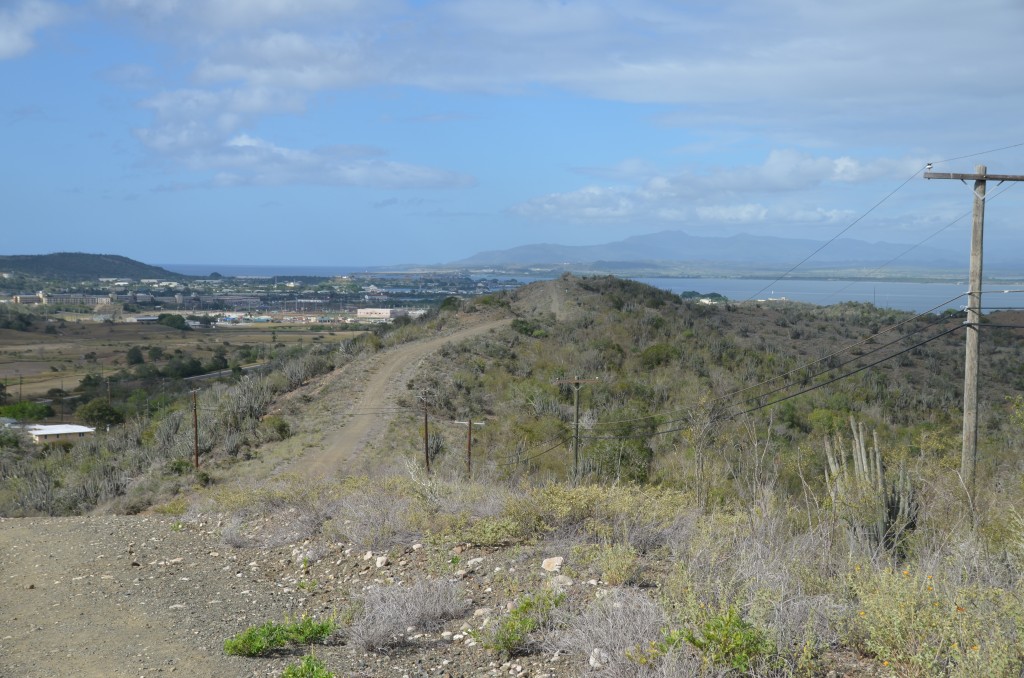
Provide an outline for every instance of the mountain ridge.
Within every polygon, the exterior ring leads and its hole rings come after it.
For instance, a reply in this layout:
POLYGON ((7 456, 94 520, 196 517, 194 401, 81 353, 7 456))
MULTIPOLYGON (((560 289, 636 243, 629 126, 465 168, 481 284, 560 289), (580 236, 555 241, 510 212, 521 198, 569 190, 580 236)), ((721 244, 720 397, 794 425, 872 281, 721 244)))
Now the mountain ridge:
POLYGON ((585 265, 597 262, 629 262, 649 264, 673 262, 731 269, 741 266, 787 268, 812 253, 820 253, 813 262, 814 267, 842 268, 886 265, 897 259, 903 268, 930 269, 963 266, 962 257, 938 248, 883 242, 872 243, 853 239, 839 239, 829 242, 806 239, 742 234, 720 237, 694 236, 682 231, 665 230, 655 233, 633 236, 614 242, 596 245, 564 245, 549 243, 529 244, 502 250, 488 250, 451 263, 456 266, 480 266, 545 265, 562 264, 585 265))
POLYGON ((176 280, 186 279, 190 277, 160 267, 147 264, 120 255, 73 252, 58 252, 49 254, 27 255, 0 255, 0 271, 25 274, 47 278, 74 280, 86 280, 101 277, 111 277, 136 279, 149 278, 176 280))

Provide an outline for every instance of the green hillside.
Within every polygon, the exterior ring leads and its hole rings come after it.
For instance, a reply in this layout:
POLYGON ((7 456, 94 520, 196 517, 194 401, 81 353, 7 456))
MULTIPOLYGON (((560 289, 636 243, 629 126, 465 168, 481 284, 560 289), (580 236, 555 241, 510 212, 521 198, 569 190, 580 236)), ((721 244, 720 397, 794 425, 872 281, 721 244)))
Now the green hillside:
POLYGON ((182 279, 187 277, 160 267, 148 265, 119 255, 62 252, 40 255, 10 255, 0 256, 0 271, 24 274, 44 278, 72 280, 88 280, 103 277, 138 279, 147 278, 156 278, 165 280, 182 279))

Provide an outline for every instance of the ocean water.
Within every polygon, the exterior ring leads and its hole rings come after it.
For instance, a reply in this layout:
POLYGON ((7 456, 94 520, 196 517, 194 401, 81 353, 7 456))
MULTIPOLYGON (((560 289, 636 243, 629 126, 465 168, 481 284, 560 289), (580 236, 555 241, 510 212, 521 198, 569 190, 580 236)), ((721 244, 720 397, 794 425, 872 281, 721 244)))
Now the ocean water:
MULTIPOLYGON (((734 301, 783 299, 820 305, 829 305, 851 301, 871 303, 879 307, 922 313, 964 309, 968 287, 965 282, 955 283, 825 280, 798 279, 775 281, 764 279, 720 278, 633 278, 647 284, 676 293, 695 291, 703 294, 718 293, 734 301)), ((162 264, 166 269, 188 275, 205 276, 215 271, 225 276, 252 276, 269 277, 346 275, 356 272, 372 272, 375 267, 337 265, 333 266, 216 265, 212 264, 162 264)), ((1013 284, 985 283, 982 294, 983 307, 987 311, 1006 309, 1024 309, 1024 281, 1013 284)), ((526 283, 549 278, 515 276, 517 280, 526 283)), ((514 276, 474 276, 475 278, 509 279, 514 276)))

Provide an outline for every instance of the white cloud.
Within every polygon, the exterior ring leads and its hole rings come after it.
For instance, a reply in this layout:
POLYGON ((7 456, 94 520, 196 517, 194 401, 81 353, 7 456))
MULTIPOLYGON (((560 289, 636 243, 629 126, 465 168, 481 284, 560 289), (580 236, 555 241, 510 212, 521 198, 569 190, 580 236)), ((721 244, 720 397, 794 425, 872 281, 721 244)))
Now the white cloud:
POLYGON ((727 225, 732 224, 783 223, 812 225, 833 224, 851 216, 850 211, 804 204, 789 197, 803 193, 810 195, 828 185, 870 181, 881 178, 902 179, 922 166, 914 161, 881 159, 860 161, 847 157, 816 156, 789 149, 772 150, 760 165, 722 168, 705 175, 696 175, 689 171, 646 177, 618 171, 620 167, 634 167, 632 162, 610 168, 608 175, 617 173, 625 182, 631 177, 643 180, 632 185, 606 186, 588 186, 572 191, 550 194, 514 206, 513 213, 532 219, 577 222, 595 222, 646 223, 652 221, 686 222, 727 225), (765 200, 750 203, 737 197, 744 196, 763 196, 765 200))
POLYGON ((744 204, 742 205, 725 205, 703 206, 696 208, 696 213, 699 218, 706 221, 745 223, 764 221, 768 214, 768 209, 762 205, 756 204, 744 204))
POLYGON ((61 20, 64 14, 63 10, 54 3, 41 0, 25 0, 6 9, 0 9, 0 60, 18 57, 30 51, 35 45, 34 36, 36 32, 61 20))
POLYGON ((136 18, 151 24, 159 23, 167 27, 167 22, 177 22, 191 31, 204 34, 241 32, 268 25, 277 26, 290 23, 312 23, 335 17, 342 17, 363 11, 376 11, 393 3, 385 0, 263 0, 100 0, 101 7, 113 13, 136 18))
POLYGON ((379 66, 373 66, 373 60, 366 55, 367 47, 359 37, 312 37, 293 32, 274 32, 268 35, 242 41, 201 62, 197 69, 197 77, 204 82, 241 81, 255 86, 292 88, 305 91, 313 91, 350 86, 379 80, 379 66))
POLYGON ((289 185, 293 184, 350 186, 391 189, 432 189, 465 187, 474 184, 471 177, 439 169, 388 160, 377 149, 335 147, 313 150, 288 148, 245 134, 239 134, 219 144, 194 145, 179 156, 194 170, 214 173, 213 186, 265 185, 289 185))

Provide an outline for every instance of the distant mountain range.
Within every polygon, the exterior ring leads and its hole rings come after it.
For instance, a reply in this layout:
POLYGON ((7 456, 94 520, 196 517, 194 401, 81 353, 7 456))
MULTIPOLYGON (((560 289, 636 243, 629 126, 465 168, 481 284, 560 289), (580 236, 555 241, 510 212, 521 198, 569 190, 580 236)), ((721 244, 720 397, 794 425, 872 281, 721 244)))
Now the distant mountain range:
MULTIPOLYGON (((529 267, 562 267, 568 269, 602 269, 609 272, 635 270, 678 274, 683 269, 695 273, 718 271, 757 273, 789 269, 822 247, 824 241, 743 234, 725 237, 693 236, 681 231, 664 231, 600 245, 574 246, 551 244, 532 244, 504 250, 485 251, 468 258, 452 262, 452 266, 477 268, 488 266, 506 268, 529 267)), ((935 248, 882 242, 874 243, 851 239, 839 239, 827 246, 801 267, 802 271, 864 271, 885 265, 888 270, 917 272, 964 268, 967 256, 935 248)))
POLYGON ((20 273, 44 278, 68 280, 94 280, 101 277, 124 278, 136 280, 145 279, 178 280, 188 277, 160 267, 146 264, 118 255, 79 253, 53 253, 40 255, 0 255, 0 272, 20 273))

